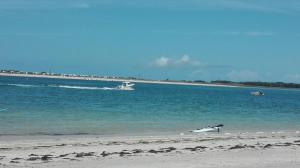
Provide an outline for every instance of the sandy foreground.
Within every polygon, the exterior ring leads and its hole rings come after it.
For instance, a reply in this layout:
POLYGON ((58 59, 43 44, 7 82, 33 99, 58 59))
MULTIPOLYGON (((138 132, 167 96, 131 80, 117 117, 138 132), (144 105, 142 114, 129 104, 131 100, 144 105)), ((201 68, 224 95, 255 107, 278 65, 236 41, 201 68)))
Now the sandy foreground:
POLYGON ((256 167, 271 168, 300 168, 300 134, 298 130, 297 132, 281 133, 282 132, 265 133, 229 134, 219 133, 221 134, 189 135, 155 136, 143 136, 139 137, 135 136, 112 137, 90 136, 43 136, 39 137, 29 136, 25 137, 11 136, 0 136, 0 167, 18 168, 19 167, 59 167, 63 168, 68 167, 76 168, 89 167, 127 167, 133 168, 142 167, 151 168, 163 167, 173 168, 180 167, 191 168, 198 167, 213 168, 217 167, 244 168, 256 167))

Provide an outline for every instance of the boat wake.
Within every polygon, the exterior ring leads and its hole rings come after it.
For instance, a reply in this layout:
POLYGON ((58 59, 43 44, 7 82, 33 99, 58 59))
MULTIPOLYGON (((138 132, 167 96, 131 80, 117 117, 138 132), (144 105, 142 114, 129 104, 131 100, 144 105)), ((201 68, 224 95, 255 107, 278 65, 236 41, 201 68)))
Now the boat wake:
POLYGON ((22 84, 12 84, 8 83, 10 84, 5 84, 1 83, 0 86, 10 86, 23 87, 42 87, 42 85, 36 85, 22 84))
POLYGON ((120 89, 113 87, 95 87, 81 86, 65 85, 37 85, 21 84, 5 84, 1 83, 0 86, 8 86, 23 87, 27 88, 38 87, 46 87, 57 88, 72 89, 89 90, 120 90, 120 89))
POLYGON ((61 85, 55 85, 50 87, 57 87, 61 88, 74 89, 89 90, 114 90, 114 88, 106 87, 92 87, 78 86, 61 85))
POLYGON ((9 108, 2 108, 4 109, 0 109, 0 112, 5 111, 9 110, 7 109, 9 108))

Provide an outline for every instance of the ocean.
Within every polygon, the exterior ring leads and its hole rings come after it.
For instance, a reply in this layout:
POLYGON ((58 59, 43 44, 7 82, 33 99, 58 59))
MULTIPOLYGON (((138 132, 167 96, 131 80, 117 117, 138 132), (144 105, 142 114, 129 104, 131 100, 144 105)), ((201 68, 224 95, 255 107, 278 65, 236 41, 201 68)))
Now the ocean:
POLYGON ((111 82, 80 80, 48 79, 44 78, 0 77, 0 135, 77 135, 81 134, 102 135, 155 135, 187 133, 191 130, 217 124, 224 124, 223 132, 287 131, 300 130, 300 90, 290 89, 262 88, 230 87, 215 87, 136 83, 133 91, 111 90, 121 82, 111 82), (264 92, 266 96, 251 96, 249 92, 259 90, 264 92))

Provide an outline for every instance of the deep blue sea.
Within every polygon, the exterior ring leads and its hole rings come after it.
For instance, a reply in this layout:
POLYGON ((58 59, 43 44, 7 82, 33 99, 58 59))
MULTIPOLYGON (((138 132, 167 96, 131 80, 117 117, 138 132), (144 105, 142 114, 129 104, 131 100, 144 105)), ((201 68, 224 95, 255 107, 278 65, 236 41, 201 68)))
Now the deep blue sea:
POLYGON ((115 87, 121 83, 115 82, 110 82, 79 80, 46 79, 40 78, 7 77, 0 77, 0 135, 60 135, 69 134, 126 135, 178 133, 215 124, 225 124, 224 131, 229 132, 273 131, 292 130, 300 130, 300 90, 259 88, 266 96, 251 96, 249 92, 258 90, 258 88, 242 88, 191 86, 136 83, 134 91, 108 90, 104 87, 115 87))

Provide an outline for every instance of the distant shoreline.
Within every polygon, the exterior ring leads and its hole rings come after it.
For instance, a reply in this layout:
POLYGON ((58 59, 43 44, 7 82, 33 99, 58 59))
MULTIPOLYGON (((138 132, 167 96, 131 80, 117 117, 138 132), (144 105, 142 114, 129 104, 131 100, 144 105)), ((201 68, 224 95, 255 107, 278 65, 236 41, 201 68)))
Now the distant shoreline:
POLYGON ((150 80, 130 79, 116 78, 92 77, 87 77, 59 76, 46 75, 30 74, 23 74, 5 73, 0 73, 0 76, 15 77, 22 77, 39 78, 43 78, 60 79, 79 80, 85 80, 100 81, 121 82, 126 81, 136 83, 142 83, 157 84, 161 84, 180 85, 199 86, 219 87, 243 87, 241 86, 230 85, 220 84, 200 83, 180 82, 172 81, 168 81, 150 80))
POLYGON ((195 86, 218 87, 224 87, 237 88, 241 87, 254 88, 260 89, 258 88, 264 88, 285 89, 300 90, 300 84, 293 83, 275 82, 243 82, 219 81, 214 81, 210 82, 202 81, 187 81, 165 80, 160 80, 138 79, 134 78, 112 77, 108 77, 80 75, 64 74, 57 74, 53 75, 49 74, 27 74, 23 73, 5 72, 0 72, 0 76, 15 77, 41 78, 61 79, 72 80, 89 80, 96 81, 119 82, 124 82, 126 81, 136 83, 159 84, 178 85, 195 86))

